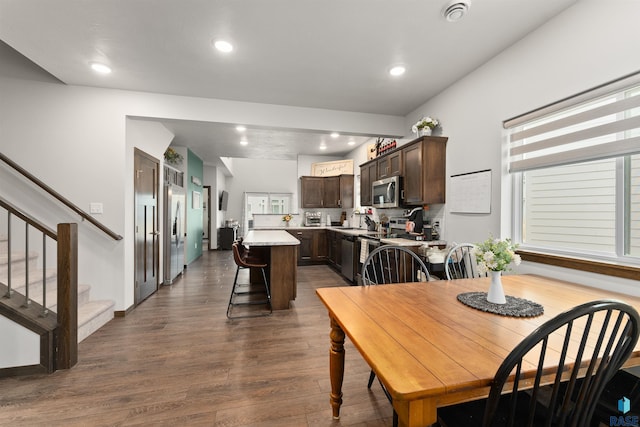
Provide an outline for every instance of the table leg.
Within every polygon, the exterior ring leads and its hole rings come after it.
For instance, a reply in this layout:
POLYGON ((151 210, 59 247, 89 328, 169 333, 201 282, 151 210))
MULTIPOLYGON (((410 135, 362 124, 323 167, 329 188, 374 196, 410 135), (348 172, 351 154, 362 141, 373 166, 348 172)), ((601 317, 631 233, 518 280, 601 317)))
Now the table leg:
POLYGON ((345 335, 343 331, 336 321, 331 316, 331 327, 330 338, 331 342, 330 355, 330 375, 331 389, 330 400, 333 411, 333 419, 339 419, 340 407, 342 403, 342 387, 344 372, 344 343, 345 335))

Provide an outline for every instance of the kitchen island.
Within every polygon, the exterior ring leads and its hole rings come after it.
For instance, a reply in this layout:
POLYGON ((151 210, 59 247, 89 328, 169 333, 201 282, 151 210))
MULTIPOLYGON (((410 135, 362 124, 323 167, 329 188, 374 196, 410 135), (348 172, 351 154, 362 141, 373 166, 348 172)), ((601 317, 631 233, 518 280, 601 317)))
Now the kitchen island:
MULTIPOLYGON (((297 291, 297 253, 300 241, 284 230, 253 230, 248 232, 244 239, 243 244, 250 247, 251 251, 263 256, 267 264, 267 276, 270 284, 271 300, 273 310, 281 310, 288 309, 290 301, 295 300, 297 291)), ((261 280, 261 273, 251 271, 251 282, 261 280)))

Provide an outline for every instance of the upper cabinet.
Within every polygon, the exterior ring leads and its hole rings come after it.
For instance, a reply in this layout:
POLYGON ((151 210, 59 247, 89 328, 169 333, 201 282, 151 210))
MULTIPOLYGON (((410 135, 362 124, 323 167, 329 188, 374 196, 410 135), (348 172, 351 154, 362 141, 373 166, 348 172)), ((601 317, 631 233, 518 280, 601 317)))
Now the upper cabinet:
POLYGON ((301 196, 302 208, 352 208, 354 204, 354 175, 340 175, 339 176, 323 177, 301 177, 301 196))
POLYGON ((360 165, 361 182, 360 193, 361 197, 360 204, 364 206, 371 206, 373 202, 371 192, 372 182, 378 179, 399 175, 403 177, 403 204, 409 206, 415 206, 427 204, 445 203, 446 161, 446 147, 447 137, 429 137, 419 138, 389 153, 360 165))
POLYGON ((372 182, 377 179, 377 162, 375 159, 360 166, 360 206, 371 206, 373 201, 372 198, 372 182))
POLYGON ((446 144, 448 137, 422 137, 402 147, 404 165, 403 170, 403 177, 404 205, 445 204, 446 160, 446 144))
POLYGON ((391 176, 395 176, 402 175, 402 168, 403 164, 402 159, 403 159, 401 150, 398 150, 383 156, 376 161, 377 167, 377 179, 381 179, 386 178, 391 176))

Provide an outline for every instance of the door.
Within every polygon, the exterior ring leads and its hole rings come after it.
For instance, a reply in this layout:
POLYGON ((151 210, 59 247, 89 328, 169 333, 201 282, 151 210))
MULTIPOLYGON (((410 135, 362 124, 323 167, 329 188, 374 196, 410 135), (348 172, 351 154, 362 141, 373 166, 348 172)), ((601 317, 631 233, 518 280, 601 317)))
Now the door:
POLYGON ((320 208, 324 207, 323 202, 323 177, 301 177, 301 183, 302 205, 303 208, 320 208))
POLYGON ((423 204, 423 191, 422 144, 418 143, 407 148, 403 149, 404 165, 404 203, 410 205, 423 204))
POLYGON ((328 177, 324 178, 323 185, 323 207, 328 208, 337 208, 341 207, 340 192, 340 176, 335 176, 333 177, 328 177))
POLYGON ((135 304, 137 305, 156 291, 159 283, 159 240, 160 236, 158 220, 158 193, 159 161, 141 151, 136 149, 134 155, 134 170, 135 242, 134 246, 135 258, 135 304))
POLYGON ((211 218, 212 214, 211 207, 211 186, 203 186, 203 201, 204 199, 203 208, 203 245, 205 241, 207 250, 211 250, 210 236, 211 230, 211 218))

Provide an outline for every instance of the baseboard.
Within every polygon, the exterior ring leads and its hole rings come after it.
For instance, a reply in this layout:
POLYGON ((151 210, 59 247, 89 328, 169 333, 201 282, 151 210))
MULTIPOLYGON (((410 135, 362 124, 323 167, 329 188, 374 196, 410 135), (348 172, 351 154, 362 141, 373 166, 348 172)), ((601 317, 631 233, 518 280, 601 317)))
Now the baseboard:
POLYGON ((123 318, 128 314, 129 314, 133 311, 134 307, 135 309, 134 304, 127 309, 123 311, 122 310, 118 310, 114 311, 114 317, 123 318))

